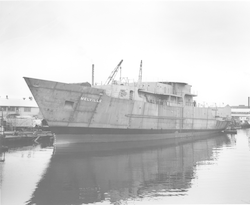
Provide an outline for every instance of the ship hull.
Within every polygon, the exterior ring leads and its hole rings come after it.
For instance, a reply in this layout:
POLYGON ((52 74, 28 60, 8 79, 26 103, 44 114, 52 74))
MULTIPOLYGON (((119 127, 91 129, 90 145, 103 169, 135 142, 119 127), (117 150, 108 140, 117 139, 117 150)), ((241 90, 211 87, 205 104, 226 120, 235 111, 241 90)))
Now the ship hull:
POLYGON ((56 143, 60 143, 103 142, 125 142, 142 141, 182 138, 193 136, 198 136, 208 135, 221 132, 227 127, 228 121, 222 120, 217 120, 211 108, 207 108, 190 106, 171 106, 127 99, 114 98, 105 93, 105 90, 98 88, 83 86, 75 84, 69 84, 29 78, 25 79, 39 107, 42 114, 48 123, 51 131, 57 135, 56 139, 56 143))

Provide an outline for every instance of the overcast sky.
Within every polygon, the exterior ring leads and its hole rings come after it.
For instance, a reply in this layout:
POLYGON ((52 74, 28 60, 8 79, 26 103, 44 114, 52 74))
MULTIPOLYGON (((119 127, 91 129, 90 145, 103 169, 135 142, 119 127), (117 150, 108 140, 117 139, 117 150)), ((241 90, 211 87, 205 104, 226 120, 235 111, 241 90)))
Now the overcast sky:
POLYGON ((247 104, 247 98, 250 94, 250 2, 244 1, 78 1, 74 2, 70 1, 63 2, 55 1, 28 1, 8 2, 0 1, 0 96, 32 96, 23 78, 24 76, 65 82, 91 82, 91 65, 95 64, 95 81, 99 83, 104 82, 122 58, 122 76, 134 80, 138 79, 140 61, 143 60, 143 81, 171 81, 186 82, 192 85, 193 92, 198 92, 197 102, 203 102, 234 105, 247 104))

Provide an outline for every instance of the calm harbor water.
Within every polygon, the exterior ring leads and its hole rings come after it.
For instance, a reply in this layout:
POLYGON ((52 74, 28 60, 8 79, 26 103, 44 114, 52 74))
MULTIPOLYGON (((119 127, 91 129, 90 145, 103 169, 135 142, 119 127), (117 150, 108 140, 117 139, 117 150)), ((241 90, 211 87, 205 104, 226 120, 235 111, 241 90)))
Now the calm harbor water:
POLYGON ((41 145, 34 145, 14 147, 1 155, 0 170, 0 196, 2 205, 11 205, 34 204, 39 205, 98 204, 156 204, 179 203, 250 203, 250 129, 245 130, 239 130, 237 135, 220 135, 216 137, 209 136, 205 139, 169 146, 164 146, 151 148, 116 151, 98 152, 75 152, 75 147, 57 147, 41 145))

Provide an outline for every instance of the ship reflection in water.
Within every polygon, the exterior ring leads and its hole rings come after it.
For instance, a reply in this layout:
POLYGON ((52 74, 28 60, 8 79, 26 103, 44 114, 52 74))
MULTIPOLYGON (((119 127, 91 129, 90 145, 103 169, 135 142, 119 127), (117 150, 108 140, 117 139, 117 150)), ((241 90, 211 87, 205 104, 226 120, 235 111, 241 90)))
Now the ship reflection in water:
MULTIPOLYGON (((191 185, 191 181, 194 177, 193 166, 199 162, 209 160, 212 155, 213 148, 229 142, 225 136, 219 137, 197 142, 164 148, 154 149, 126 150, 112 150, 113 145, 109 146, 103 145, 99 151, 90 152, 91 148, 86 152, 85 150, 81 153, 78 146, 74 145, 67 147, 57 147, 48 169, 42 180, 39 183, 30 201, 30 204, 74 204, 91 203, 103 201, 107 201, 114 203, 130 200, 136 200, 145 197, 153 197, 163 192, 168 195, 185 195, 191 185), (109 151, 105 152, 108 148, 109 151)), ((91 149, 95 149, 94 145, 91 149)))
MULTIPOLYGON (((236 196, 237 201, 232 201, 228 195, 229 202, 223 193, 216 193, 206 199, 214 197, 214 201, 203 201, 201 192, 210 192, 219 185, 214 181, 213 187, 209 187, 209 191, 197 185, 197 181, 204 180, 203 175, 199 176, 199 172, 209 172, 212 166, 218 166, 218 159, 224 155, 234 147, 239 140, 235 136, 219 135, 196 141, 191 141, 187 143, 177 143, 176 145, 166 146, 151 147, 136 149, 130 149, 112 150, 113 144, 108 149, 106 144, 103 150, 97 147, 95 151, 89 151, 94 147, 80 151, 79 145, 58 146, 53 149, 51 147, 43 148, 32 147, 27 150, 18 150, 6 153, 6 159, 1 168, 3 172, 2 187, 3 205, 8 204, 18 204, 55 205, 99 203, 100 204, 121 204, 190 203, 196 202, 203 203, 208 203, 212 202, 217 203, 225 202, 230 203, 245 203, 250 202, 248 195, 240 201, 236 196), (188 196, 194 194, 191 200, 188 196), (192 200, 196 197, 198 200, 192 200)), ((247 134, 245 133, 241 139, 246 139, 247 152, 249 153, 248 140, 247 134)), ((219 180, 218 183, 225 183, 225 191, 232 180, 227 183, 219 180)), ((212 177, 208 174, 206 181, 207 185, 212 177)), ((245 188, 250 188, 248 181, 245 188)), ((250 169, 250 163, 248 163, 248 169, 250 169)))

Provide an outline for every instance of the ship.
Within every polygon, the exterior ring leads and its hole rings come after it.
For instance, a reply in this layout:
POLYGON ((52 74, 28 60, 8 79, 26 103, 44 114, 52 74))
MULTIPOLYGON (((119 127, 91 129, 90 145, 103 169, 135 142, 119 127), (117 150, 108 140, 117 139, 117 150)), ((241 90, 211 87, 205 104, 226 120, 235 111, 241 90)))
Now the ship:
POLYGON ((182 138, 218 133, 226 129, 230 121, 231 114, 231 110, 229 106, 219 107, 207 107, 198 105, 194 99, 197 95, 190 90, 192 86, 187 83, 167 81, 146 82, 142 81, 142 60, 140 64, 138 82, 130 82, 123 79, 115 80, 115 77, 119 70, 123 61, 122 59, 111 73, 105 84, 99 85, 94 84, 92 75, 92 84, 88 83, 68 83, 24 77, 25 80, 33 96, 37 103, 44 118, 47 122, 51 131, 56 134, 56 143, 76 143, 99 142, 129 142, 147 140, 156 140, 182 138))

